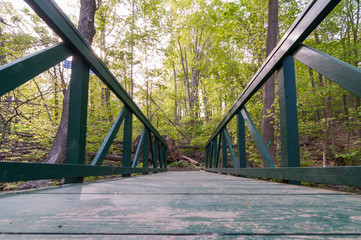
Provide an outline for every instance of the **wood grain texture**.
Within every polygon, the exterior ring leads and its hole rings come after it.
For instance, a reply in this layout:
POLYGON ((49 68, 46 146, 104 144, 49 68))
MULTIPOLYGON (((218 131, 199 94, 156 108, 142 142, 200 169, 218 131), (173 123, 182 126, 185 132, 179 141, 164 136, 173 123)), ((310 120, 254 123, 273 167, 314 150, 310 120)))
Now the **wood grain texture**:
POLYGON ((40 190, 0 194, 0 204, 2 211, 0 218, 0 238, 10 239, 23 238, 36 239, 59 238, 96 239, 100 238, 115 239, 257 239, 261 238, 274 239, 296 239, 357 238, 361 238, 361 196, 325 190, 248 179, 204 172, 168 172, 131 178, 57 187, 40 190))

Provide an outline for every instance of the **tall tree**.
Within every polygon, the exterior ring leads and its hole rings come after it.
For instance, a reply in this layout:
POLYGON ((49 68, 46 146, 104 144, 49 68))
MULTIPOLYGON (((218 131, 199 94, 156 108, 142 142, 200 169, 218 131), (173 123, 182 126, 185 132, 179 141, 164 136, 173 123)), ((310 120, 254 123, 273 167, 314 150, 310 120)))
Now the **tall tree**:
MULTIPOLYGON (((267 148, 273 160, 275 156, 274 129, 273 123, 273 117, 269 115, 272 110, 272 106, 274 102, 275 86, 275 73, 270 78, 265 84, 263 90, 264 95, 263 96, 263 107, 262 130, 262 138, 267 148)), ((266 54, 267 58, 277 44, 278 28, 278 0, 269 0, 268 17, 267 33, 266 54)))

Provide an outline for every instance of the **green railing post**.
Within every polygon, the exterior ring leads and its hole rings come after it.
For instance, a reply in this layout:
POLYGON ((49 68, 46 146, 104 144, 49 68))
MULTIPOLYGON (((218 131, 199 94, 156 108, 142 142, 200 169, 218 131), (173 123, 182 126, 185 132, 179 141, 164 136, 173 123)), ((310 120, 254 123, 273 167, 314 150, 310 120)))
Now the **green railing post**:
POLYGON ((208 166, 208 144, 205 149, 205 168, 209 167, 208 166))
MULTIPOLYGON (((289 56, 283 61, 283 67, 279 70, 278 75, 279 93, 280 115, 281 142, 282 158, 282 167, 300 167, 299 148, 299 134, 298 129, 297 106, 295 77, 294 61, 293 57, 289 56)), ((293 182, 294 184, 297 182, 293 182)))
MULTIPOLYGON (((148 168, 149 163, 148 165, 149 149, 149 131, 147 127, 145 127, 144 131, 144 135, 143 152, 143 168, 148 168)), ((144 173, 147 174, 149 173, 144 173)))
POLYGON ((224 128, 221 132, 222 136, 221 138, 222 140, 222 166, 223 168, 227 168, 227 162, 228 158, 227 149, 227 140, 224 132, 224 128))
POLYGON ((218 156, 217 157, 218 153, 218 145, 217 141, 218 137, 216 135, 213 141, 213 168, 216 168, 217 164, 218 156))
POLYGON ((158 159, 159 153, 158 155, 159 149, 158 151, 159 147, 159 142, 157 138, 155 136, 154 146, 153 151, 154 149, 153 156, 153 168, 157 168, 158 163, 158 159))
POLYGON ((211 142, 208 146, 208 154, 207 163, 207 167, 209 168, 211 167, 212 157, 212 144, 211 142))
POLYGON ((237 143, 238 155, 238 159, 239 167, 242 168, 246 168, 246 151, 245 132, 245 124, 244 119, 240 111, 238 111, 237 114, 237 143))
POLYGON ((207 163, 208 163, 207 167, 209 168, 211 167, 212 159, 212 143, 209 143, 208 148, 208 156, 207 163))
POLYGON ((163 144, 160 143, 160 168, 163 168, 164 158, 164 148, 163 144))
POLYGON ((205 167, 208 168, 209 166, 209 159, 210 153, 209 149, 210 151, 210 146, 212 144, 209 144, 208 146, 207 144, 206 150, 205 163, 205 167))
MULTIPOLYGON (((86 136, 87 115, 88 99, 89 73, 89 68, 79 56, 73 56, 72 67, 72 73, 69 88, 69 107, 68 120, 67 143, 66 160, 66 164, 84 164, 85 158, 86 136)), ((66 178, 65 181, 67 183, 76 183, 83 182, 83 177, 77 177, 75 178, 66 178)))
POLYGON ((164 153, 164 157, 165 155, 164 160, 164 168, 167 168, 167 147, 163 147, 165 148, 164 153))
MULTIPOLYGON (((132 113, 128 108, 127 111, 128 109, 126 116, 125 115, 124 125, 123 144, 123 153, 122 166, 125 167, 131 167, 131 154, 132 148, 131 150, 132 138, 132 113)), ((130 174, 123 174, 122 177, 130 177, 130 174)))

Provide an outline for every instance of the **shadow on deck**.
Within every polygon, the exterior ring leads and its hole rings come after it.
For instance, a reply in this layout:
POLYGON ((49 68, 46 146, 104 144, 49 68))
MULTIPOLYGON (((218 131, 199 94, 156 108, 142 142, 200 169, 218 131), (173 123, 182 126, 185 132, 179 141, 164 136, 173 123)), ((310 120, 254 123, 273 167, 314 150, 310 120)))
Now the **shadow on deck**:
POLYGON ((361 196, 325 190, 248 179, 204 172, 168 172, 157 174, 82 184, 69 185, 44 189, 0 194, 0 238, 11 239, 47 239, 51 238, 64 239, 72 238, 77 239, 159 239, 163 238, 182 239, 229 239, 244 238, 248 239, 259 238, 275 239, 282 238, 297 239, 352 238, 361 238, 361 196))

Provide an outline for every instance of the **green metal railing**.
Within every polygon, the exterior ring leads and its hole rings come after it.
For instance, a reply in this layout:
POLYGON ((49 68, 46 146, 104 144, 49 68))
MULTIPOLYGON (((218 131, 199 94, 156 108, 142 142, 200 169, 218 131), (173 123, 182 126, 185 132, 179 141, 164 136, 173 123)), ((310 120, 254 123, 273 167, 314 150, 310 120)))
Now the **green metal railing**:
POLYGON ((4 95, 69 57, 73 55, 72 68, 72 74, 69 87, 70 89, 67 143, 66 164, 54 164, 7 162, 0 162, 0 182, 18 181, 55 178, 66 178, 66 182, 80 182, 84 176, 108 175, 121 174, 126 177, 133 173, 161 172, 167 169, 167 143, 147 119, 106 66, 96 55, 93 50, 80 33, 62 11, 52 0, 25 0, 42 19, 61 37, 64 42, 60 44, 11 62, 0 67, 0 96, 4 95), (87 115, 89 76, 89 68, 93 71, 110 90, 123 102, 124 106, 109 132, 90 166, 84 165, 85 157, 87 115), (101 165, 122 123, 124 124, 122 167, 107 167, 101 165), (145 125, 133 162, 131 158, 132 124, 133 114, 145 125), (136 168, 141 149, 143 149, 143 168, 136 168), (154 168, 149 168, 148 159, 150 149, 154 168))
POLYGON ((294 59, 308 66, 359 97, 361 97, 361 69, 353 66, 302 44, 302 43, 341 0, 312 0, 298 17, 243 91, 205 145, 206 153, 205 161, 206 171, 228 173, 244 176, 261 177, 288 180, 294 183, 301 181, 356 186, 361 186, 361 166, 347 167, 332 167, 316 168, 310 167, 300 168, 298 125, 294 59), (270 155, 247 111, 245 105, 249 100, 277 70, 278 73, 281 137, 281 167, 276 168, 270 155), (245 122, 260 153, 265 168, 246 168, 245 122), (238 157, 235 156, 227 129, 227 124, 237 114, 237 139, 238 157), (235 167, 227 168, 228 149, 235 167), (222 168, 218 168, 218 163, 222 159, 222 168))

